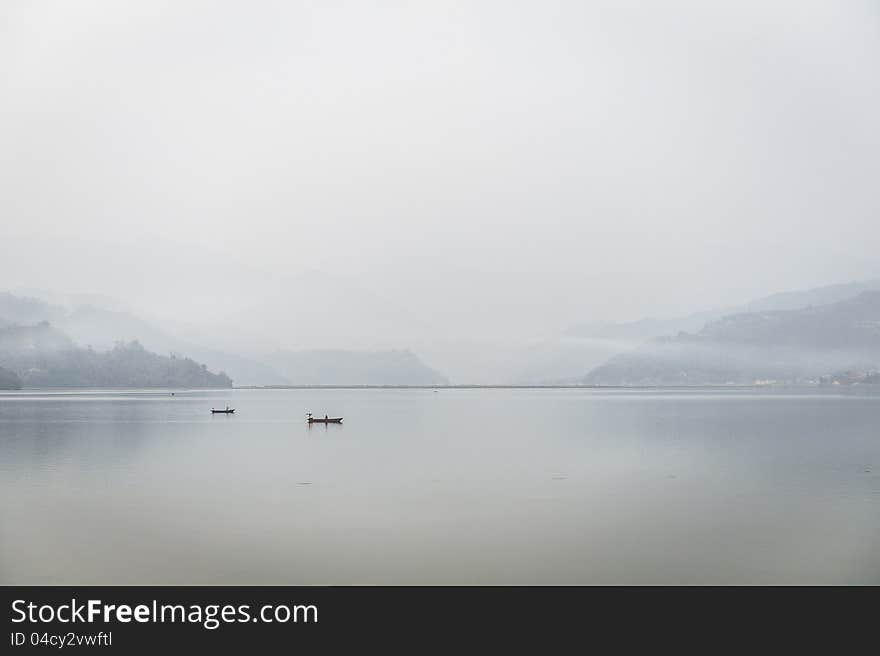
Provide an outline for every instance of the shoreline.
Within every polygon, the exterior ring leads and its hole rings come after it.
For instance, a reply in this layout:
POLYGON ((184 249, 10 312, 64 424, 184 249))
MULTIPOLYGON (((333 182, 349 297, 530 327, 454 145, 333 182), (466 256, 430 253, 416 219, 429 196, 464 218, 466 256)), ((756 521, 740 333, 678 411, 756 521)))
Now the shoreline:
POLYGON ((25 387, 18 389, 0 390, 0 394, 11 393, 32 393, 63 392, 74 393, 86 391, 129 392, 216 392, 246 390, 256 391, 289 390, 453 390, 575 390, 655 391, 762 390, 822 390, 839 392, 845 390, 880 390, 880 385, 868 384, 833 385, 782 383, 780 384, 718 384, 694 385, 602 385, 478 384, 444 385, 433 386, 421 385, 292 385, 250 385, 212 388, 192 387, 25 387))

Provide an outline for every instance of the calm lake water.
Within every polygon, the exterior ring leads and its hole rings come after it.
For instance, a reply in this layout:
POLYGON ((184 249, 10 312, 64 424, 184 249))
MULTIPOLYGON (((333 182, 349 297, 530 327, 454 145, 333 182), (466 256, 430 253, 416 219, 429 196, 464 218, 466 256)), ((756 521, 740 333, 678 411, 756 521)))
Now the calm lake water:
POLYGON ((182 392, 152 391, 25 392, 0 394, 0 584, 147 584, 248 583, 254 584, 701 583, 880 583, 880 396, 859 392, 744 390, 439 390, 251 390, 182 392), (308 412, 345 416, 342 426, 306 426, 308 412), (211 415, 208 410, 228 404, 236 408, 235 416, 211 415))

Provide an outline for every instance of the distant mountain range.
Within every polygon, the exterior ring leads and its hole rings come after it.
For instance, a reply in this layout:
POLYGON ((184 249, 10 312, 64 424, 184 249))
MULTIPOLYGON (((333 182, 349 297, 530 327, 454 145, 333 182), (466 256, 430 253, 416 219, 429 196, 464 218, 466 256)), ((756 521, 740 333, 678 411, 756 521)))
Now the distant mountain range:
MULTIPOLYGON (((7 328, 5 336, 6 350, 0 349, 0 365, 17 372, 25 386, 68 386, 87 379, 92 387, 96 377, 84 374, 79 376, 70 369, 75 365, 97 366, 97 361, 85 362, 83 353, 114 352, 117 358, 134 343, 140 351, 167 354, 167 360, 178 364, 189 361, 204 362, 211 370, 223 372, 239 386, 300 384, 305 385, 427 385, 448 383, 448 378, 425 365, 413 352, 402 350, 361 351, 324 350, 279 351, 264 355, 247 357, 180 339, 129 312, 90 305, 79 305, 71 308, 35 298, 0 292, 0 329, 7 328), (33 366, 38 353, 53 354, 52 375, 44 373, 49 361, 42 361, 42 367, 33 366), (61 367, 58 352, 71 354, 70 362, 61 367)), ((187 386, 186 380, 201 381, 179 372, 178 386, 187 386)), ((206 377, 202 386, 214 386, 220 382, 206 377)), ((141 380, 141 386, 150 386, 141 380)))
MULTIPOLYGON (((880 368, 880 291, 861 291, 856 297, 831 303, 788 310, 763 310, 731 314, 709 322, 696 333, 681 332, 677 335, 655 339, 640 348, 613 357, 604 364, 592 370, 581 382, 588 384, 617 385, 668 385, 749 384, 761 381, 794 382, 817 382, 823 377, 843 371, 868 371, 880 368)), ((778 295, 785 302, 801 299, 836 299, 842 285, 831 294, 778 295)), ((861 286, 848 286, 846 290, 859 292, 861 286)))
MULTIPOLYGON (((453 341, 421 344, 435 360, 477 376, 480 380, 461 378, 452 382, 539 384, 547 383, 637 385, 749 383, 759 380, 873 380, 844 370, 876 366, 874 335, 864 327, 875 321, 873 305, 880 290, 880 279, 772 295, 741 306, 667 319, 649 318, 634 322, 581 324, 553 337, 527 344, 494 340, 465 344, 453 341)), ((64 348, 32 347, 31 359, 36 351, 110 353, 121 363, 123 353, 134 341, 142 352, 178 363, 196 362, 208 372, 223 372, 237 385, 438 385, 450 383, 448 377, 427 365, 414 351, 389 348, 283 350, 259 339, 260 323, 268 321, 255 309, 249 324, 253 326, 253 349, 246 355, 201 344, 200 332, 183 339, 127 311, 111 299, 91 296, 47 296, 41 299, 0 292, 0 328, 35 328, 46 320, 53 330, 40 338, 62 340, 64 348)), ((0 378, 6 386, 50 384, 20 358, 11 362, 9 352, 0 358, 0 365, 13 375, 0 378)), ((318 298, 302 311, 304 324, 291 332, 309 342, 318 325, 311 316, 325 306, 318 298)), ((343 343, 345 335, 361 332, 364 345, 380 326, 341 326, 351 322, 339 315, 339 334, 328 340, 343 343)), ((81 355, 73 361, 84 367, 115 366, 113 359, 81 355)), ((297 319, 288 306, 272 317, 274 332, 297 319)), ((382 326, 393 325, 396 319, 389 311, 381 317, 382 326)), ((78 380, 73 371, 52 380, 78 380)), ((9 341, 23 336, 12 330, 5 337, 9 341)), ((176 369, 182 380, 199 380, 176 369)))
POLYGON ((12 376, 0 375, 0 383, 8 388, 33 387, 84 387, 129 388, 170 387, 205 388, 232 387, 232 380, 223 373, 216 374, 191 359, 157 355, 146 350, 137 342, 119 343, 111 349, 102 352, 76 346, 69 337, 45 321, 32 325, 7 324, 0 329, 0 360, 4 372, 11 372, 12 376))
POLYGON ((817 305, 824 305, 855 297, 863 292, 880 290, 880 279, 844 283, 803 290, 776 293, 739 306, 733 306, 690 314, 685 316, 665 319, 645 318, 637 321, 616 323, 610 322, 600 322, 574 325, 565 333, 570 337, 606 340, 643 340, 685 332, 693 332, 698 330, 708 322, 730 315, 756 312, 799 309, 817 305))
POLYGON ((629 322, 595 322, 574 325, 559 336, 548 338, 522 349, 515 357, 516 366, 511 368, 508 378, 515 383, 556 383, 579 384, 584 378, 584 374, 603 364, 616 355, 630 352, 657 338, 674 335, 680 332, 697 333, 708 323, 728 315, 755 312, 797 309, 827 304, 855 297, 861 292, 880 290, 880 279, 839 284, 811 289, 773 294, 742 305, 719 308, 671 318, 646 318, 629 322))
POLYGON ((119 341, 138 340, 145 348, 159 353, 186 356, 207 364, 213 369, 225 371, 238 385, 283 384, 289 382, 273 368, 255 359, 200 345, 171 335, 151 323, 127 312, 114 311, 92 306, 80 306, 56 321, 56 325, 79 344, 102 349, 110 348, 119 341))

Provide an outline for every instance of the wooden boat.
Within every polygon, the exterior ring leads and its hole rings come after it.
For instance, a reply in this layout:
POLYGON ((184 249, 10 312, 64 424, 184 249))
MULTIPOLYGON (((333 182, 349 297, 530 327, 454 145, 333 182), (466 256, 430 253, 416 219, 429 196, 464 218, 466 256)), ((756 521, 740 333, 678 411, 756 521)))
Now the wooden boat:
POLYGON ((212 414, 232 414, 236 411, 235 410, 234 408, 228 408, 224 409, 220 409, 220 410, 212 408, 211 411, 212 414))
POLYGON ((342 417, 330 417, 318 418, 312 417, 310 413, 307 417, 307 421, 309 424, 316 423, 322 423, 326 424, 330 423, 341 424, 343 419, 342 417))

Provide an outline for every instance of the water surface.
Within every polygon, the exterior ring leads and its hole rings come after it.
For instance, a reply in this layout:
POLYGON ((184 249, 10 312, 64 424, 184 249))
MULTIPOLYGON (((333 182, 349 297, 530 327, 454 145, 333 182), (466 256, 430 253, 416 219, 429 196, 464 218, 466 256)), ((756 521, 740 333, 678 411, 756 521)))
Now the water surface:
POLYGON ((880 396, 858 391, 784 390, 594 390, 586 389, 364 390, 335 390, 139 391, 14 392, 0 394, 0 583, 51 584, 216 584, 737 583, 880 583, 880 396), (306 426, 305 412, 345 416, 343 426, 306 426), (211 415, 209 409, 235 406, 235 416, 211 415))

